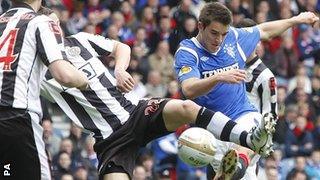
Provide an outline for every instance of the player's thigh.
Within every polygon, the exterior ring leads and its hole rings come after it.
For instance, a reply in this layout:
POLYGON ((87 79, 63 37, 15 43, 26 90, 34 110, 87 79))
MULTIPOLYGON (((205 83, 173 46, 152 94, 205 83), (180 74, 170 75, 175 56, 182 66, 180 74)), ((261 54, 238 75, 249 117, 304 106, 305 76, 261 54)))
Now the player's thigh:
POLYGON ((173 131, 177 128, 184 124, 193 123, 195 122, 196 118, 201 107, 197 105, 197 104, 190 100, 177 100, 173 99, 175 100, 170 100, 165 106, 162 113, 165 125, 168 131, 173 131))
POLYGON ((106 174, 103 176, 103 180, 129 180, 129 176, 125 173, 108 173, 110 174, 106 174))
POLYGON ((0 157, 1 167, 4 167, 4 171, 3 176, 14 179, 35 179, 33 180, 41 179, 41 174, 43 179, 50 179, 50 175, 49 170, 48 161, 46 157, 42 160, 39 153, 40 150, 38 144, 39 142, 42 143, 42 129, 39 129, 41 132, 35 132, 34 124, 29 114, 25 114, 18 116, 14 117, 7 120, 0 120, 0 128, 1 134, 0 143, 2 144, 0 157), (42 163, 46 163, 46 168, 42 168, 42 163), (39 134, 39 138, 35 137, 39 134))

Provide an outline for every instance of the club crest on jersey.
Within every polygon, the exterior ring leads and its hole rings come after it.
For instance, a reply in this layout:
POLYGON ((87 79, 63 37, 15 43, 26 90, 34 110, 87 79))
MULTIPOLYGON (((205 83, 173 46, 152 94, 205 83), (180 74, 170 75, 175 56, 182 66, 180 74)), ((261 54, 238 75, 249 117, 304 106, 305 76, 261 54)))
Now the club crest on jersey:
POLYGON ((188 66, 182 66, 182 67, 179 72, 179 76, 184 75, 182 74, 186 74, 190 72, 191 72, 192 68, 188 66))
POLYGON ((69 56, 74 57, 80 56, 81 50, 79 47, 73 46, 75 47, 66 47, 66 51, 69 56))
POLYGON ((165 101, 163 100, 165 99, 150 99, 148 102, 147 107, 146 107, 144 112, 145 116, 148 116, 152 114, 158 110, 160 106, 161 102, 165 101))
POLYGON ((226 53, 231 56, 231 57, 235 59, 235 47, 231 44, 226 44, 223 49, 224 49, 224 53, 226 53))

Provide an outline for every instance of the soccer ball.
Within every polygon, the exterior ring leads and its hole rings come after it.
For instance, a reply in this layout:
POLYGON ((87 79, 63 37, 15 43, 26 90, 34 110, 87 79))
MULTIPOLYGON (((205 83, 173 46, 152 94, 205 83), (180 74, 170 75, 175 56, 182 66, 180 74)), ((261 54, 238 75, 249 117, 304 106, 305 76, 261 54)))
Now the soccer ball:
POLYGON ((216 152, 216 142, 217 144, 215 137, 208 131, 202 128, 194 127, 193 127, 186 130, 182 133, 178 139, 178 155, 181 160, 186 163, 192 166, 197 167, 202 167, 208 165, 209 163, 213 161, 214 156, 216 152))

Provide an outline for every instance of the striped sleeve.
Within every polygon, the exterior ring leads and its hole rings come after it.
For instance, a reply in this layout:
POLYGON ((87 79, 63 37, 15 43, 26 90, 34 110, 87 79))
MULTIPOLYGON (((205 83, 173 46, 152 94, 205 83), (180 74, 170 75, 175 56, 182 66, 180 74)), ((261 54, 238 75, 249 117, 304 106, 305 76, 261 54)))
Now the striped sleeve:
POLYGON ((262 83, 261 81, 262 88, 263 86, 262 97, 262 113, 270 112, 274 114, 275 115, 277 115, 277 89, 276 80, 271 71, 267 71, 263 74, 266 74, 266 77, 262 83))
MULTIPOLYGON (((66 59, 65 52, 64 54, 63 47, 64 47, 62 33, 59 25, 56 24, 52 21, 44 19, 36 24, 37 26, 35 35, 36 37, 37 46, 37 50, 44 64, 48 66, 51 63, 56 60, 66 59)), ((44 16, 40 16, 39 18, 43 17, 44 16)))
POLYGON ((95 35, 83 32, 81 32, 74 36, 78 36, 80 38, 87 38, 87 39, 91 46, 97 53, 100 56, 108 55, 113 51, 114 47, 115 41, 104 37, 99 35, 95 35))

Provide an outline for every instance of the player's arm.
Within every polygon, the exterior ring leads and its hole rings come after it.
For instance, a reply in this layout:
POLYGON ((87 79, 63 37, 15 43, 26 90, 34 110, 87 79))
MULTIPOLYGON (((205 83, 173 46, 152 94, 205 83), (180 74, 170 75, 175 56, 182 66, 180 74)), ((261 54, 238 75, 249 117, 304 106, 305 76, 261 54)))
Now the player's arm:
POLYGON ((115 40, 114 47, 114 48, 110 56, 114 57, 115 61, 115 72, 121 72, 126 71, 126 70, 128 67, 130 62, 131 50, 129 46, 123 43, 116 41, 115 40))
POLYGON ((132 77, 126 70, 128 67, 130 61, 131 51, 131 50, 129 46, 123 43, 116 41, 114 46, 114 50, 112 51, 111 56, 113 56, 115 60, 115 75, 117 82, 117 88, 121 91, 126 93, 132 90, 134 86, 134 80, 132 77))
POLYGON ((107 55, 112 56, 115 60, 115 75, 117 82, 117 88, 121 91, 126 93, 132 90, 134 86, 134 81, 132 77, 126 70, 128 68, 130 61, 131 54, 131 50, 129 46, 121 42, 109 39, 102 36, 89 34, 87 33, 80 33, 77 35, 85 36, 87 37, 91 45, 95 50, 98 54, 99 56, 103 56, 107 55))
POLYGON ((82 90, 86 89, 88 84, 88 80, 86 76, 81 72, 76 69, 71 63, 65 60, 56 60, 51 63, 50 64, 48 67, 49 70, 54 79, 62 85, 68 87, 74 87, 78 88, 82 90))
POLYGON ((228 71, 217 74, 204 79, 195 78, 191 78, 184 80, 181 84, 182 90, 185 96, 190 99, 193 99, 206 94, 217 84, 220 82, 233 83, 239 83, 245 79, 245 70, 234 69, 228 71))
POLYGON ((40 56, 43 62, 48 68, 51 74, 58 82, 64 86, 69 87, 76 87, 80 89, 86 89, 88 82, 87 77, 81 72, 76 69, 70 62, 66 61, 66 57, 63 52, 64 50, 64 46, 62 34, 61 29, 58 24, 52 21, 46 16, 41 16, 38 18, 42 18, 43 21, 39 21, 42 22, 36 24, 37 28, 35 33, 35 37, 37 45, 37 49, 40 56))
POLYGON ((271 38, 279 35, 285 31, 289 28, 295 25, 304 23, 313 25, 315 22, 319 21, 319 17, 317 17, 314 13, 310 12, 303 12, 296 16, 292 17, 288 19, 279 20, 262 23, 256 26, 259 28, 260 34, 260 38, 263 40, 267 40, 271 38))
POLYGON ((221 73, 202 79, 201 78, 200 72, 198 68, 198 60, 196 52, 192 49, 187 47, 180 47, 177 51, 175 55, 175 71, 179 81, 181 83, 181 87, 184 95, 189 99, 193 99, 206 94, 219 82, 238 83, 245 79, 245 71, 241 70, 232 70, 221 73))

